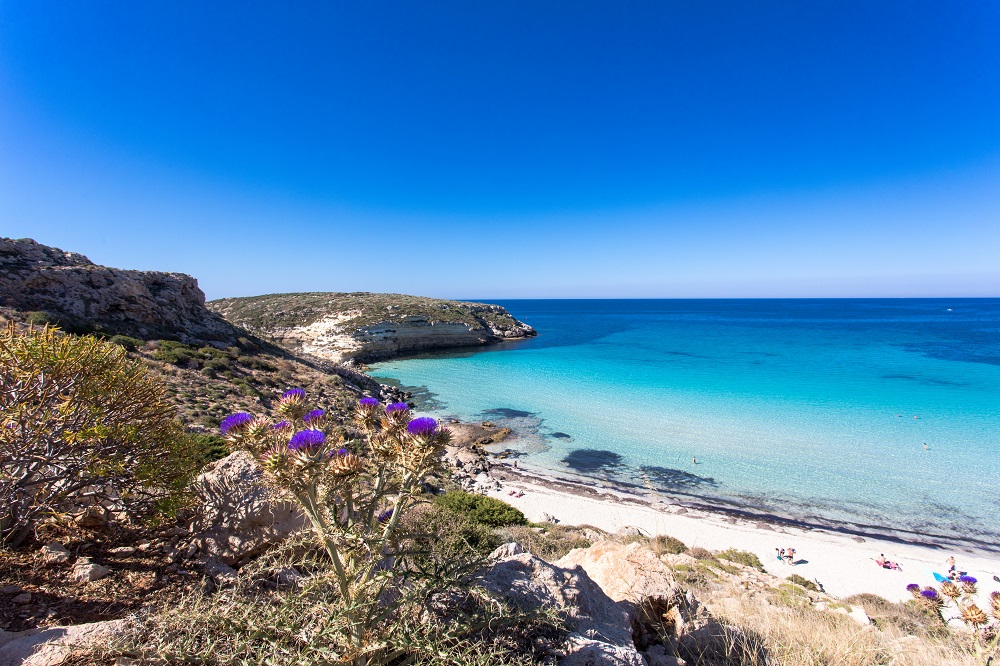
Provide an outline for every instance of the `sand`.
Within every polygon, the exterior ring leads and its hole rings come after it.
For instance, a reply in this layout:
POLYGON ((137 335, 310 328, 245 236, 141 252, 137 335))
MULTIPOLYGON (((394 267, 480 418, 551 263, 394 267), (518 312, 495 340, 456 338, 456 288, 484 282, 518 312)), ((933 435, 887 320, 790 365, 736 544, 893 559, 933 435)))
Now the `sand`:
POLYGON ((742 519, 721 513, 683 507, 679 504, 642 502, 611 489, 555 484, 513 469, 510 464, 494 462, 493 477, 506 477, 503 489, 489 494, 518 508, 531 520, 537 520, 544 512, 567 525, 591 525, 613 533, 626 526, 638 527, 646 536, 667 534, 681 540, 689 547, 723 550, 731 547, 756 553, 769 573, 784 577, 795 574, 820 582, 828 593, 841 597, 862 593, 873 593, 892 601, 901 601, 912 598, 905 588, 911 582, 922 586, 934 584, 932 572, 946 573, 945 559, 950 555, 955 556, 959 569, 978 579, 981 599, 984 603, 989 592, 1000 588, 993 576, 1000 575, 1000 556, 987 553, 972 553, 851 535, 828 530, 802 528, 742 519), (777 561, 775 548, 794 548, 799 563, 793 566, 777 561), (879 568, 873 560, 883 552, 888 560, 900 563, 902 572, 879 568), (508 492, 515 489, 523 491, 523 497, 511 497, 508 492))

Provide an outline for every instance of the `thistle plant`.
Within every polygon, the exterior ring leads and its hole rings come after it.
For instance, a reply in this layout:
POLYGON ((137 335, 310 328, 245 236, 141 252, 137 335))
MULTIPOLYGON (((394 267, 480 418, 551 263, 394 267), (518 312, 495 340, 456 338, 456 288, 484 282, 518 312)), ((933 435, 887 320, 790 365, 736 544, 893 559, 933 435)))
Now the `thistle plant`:
POLYGON ((957 581, 951 580, 942 582, 939 589, 928 586, 922 589, 916 584, 907 585, 907 589, 915 599, 943 619, 959 619, 970 628, 974 636, 974 643, 977 655, 988 665, 998 656, 998 644, 1000 644, 1000 592, 994 591, 989 595, 990 605, 988 612, 982 609, 976 602, 975 597, 978 591, 976 578, 963 574, 957 581), (946 608, 958 613, 950 618, 945 618, 946 608))
POLYGON ((343 661, 359 666, 386 662, 391 651, 377 630, 399 607, 406 595, 400 592, 406 573, 406 554, 397 531, 403 514, 416 503, 425 477, 439 467, 441 452, 449 440, 449 433, 430 417, 414 418, 407 403, 393 403, 383 407, 376 398, 362 398, 354 409, 353 422, 364 438, 347 442, 322 411, 310 405, 303 389, 288 389, 275 406, 279 421, 243 412, 228 415, 219 428, 237 446, 247 449, 256 456, 273 485, 294 497, 310 520, 314 532, 330 560, 344 612, 337 616, 351 653, 343 655, 343 661))

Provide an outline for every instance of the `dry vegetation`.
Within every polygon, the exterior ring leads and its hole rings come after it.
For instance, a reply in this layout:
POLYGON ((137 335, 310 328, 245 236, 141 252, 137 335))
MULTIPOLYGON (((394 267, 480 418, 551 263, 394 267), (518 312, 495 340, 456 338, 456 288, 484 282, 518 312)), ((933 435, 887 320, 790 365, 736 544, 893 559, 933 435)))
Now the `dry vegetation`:
POLYGON ((228 321, 262 335, 277 329, 309 325, 331 314, 342 313, 349 317, 343 323, 346 328, 356 328, 384 322, 393 322, 409 316, 422 316, 431 321, 447 321, 474 325, 497 324, 504 328, 509 327, 514 320, 506 311, 493 305, 461 302, 398 294, 318 292, 278 294, 251 297, 218 299, 207 304, 210 309, 224 316, 228 321))

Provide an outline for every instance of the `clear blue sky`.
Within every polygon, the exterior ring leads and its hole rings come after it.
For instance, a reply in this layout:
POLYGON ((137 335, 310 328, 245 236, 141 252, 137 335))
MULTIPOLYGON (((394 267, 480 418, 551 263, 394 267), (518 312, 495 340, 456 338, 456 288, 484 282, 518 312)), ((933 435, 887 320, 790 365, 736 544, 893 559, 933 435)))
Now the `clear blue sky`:
POLYGON ((669 2, 468 2, 190 2, 0 1, 0 235, 34 238, 118 267, 181 271, 195 275, 210 298, 307 289, 393 291, 459 298, 548 297, 853 296, 1000 295, 1000 4, 994 0, 875 2, 669 2))

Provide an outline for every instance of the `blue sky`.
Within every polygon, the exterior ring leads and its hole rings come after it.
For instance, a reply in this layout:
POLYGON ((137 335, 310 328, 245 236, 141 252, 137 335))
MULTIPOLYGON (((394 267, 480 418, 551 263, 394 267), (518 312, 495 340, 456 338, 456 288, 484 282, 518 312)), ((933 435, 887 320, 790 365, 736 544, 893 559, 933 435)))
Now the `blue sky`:
POLYGON ((195 274, 209 298, 302 290, 392 291, 460 298, 571 297, 1000 296, 1000 5, 993 0, 953 2, 410 2, 0 2, 0 232, 84 253, 104 265, 195 274))

